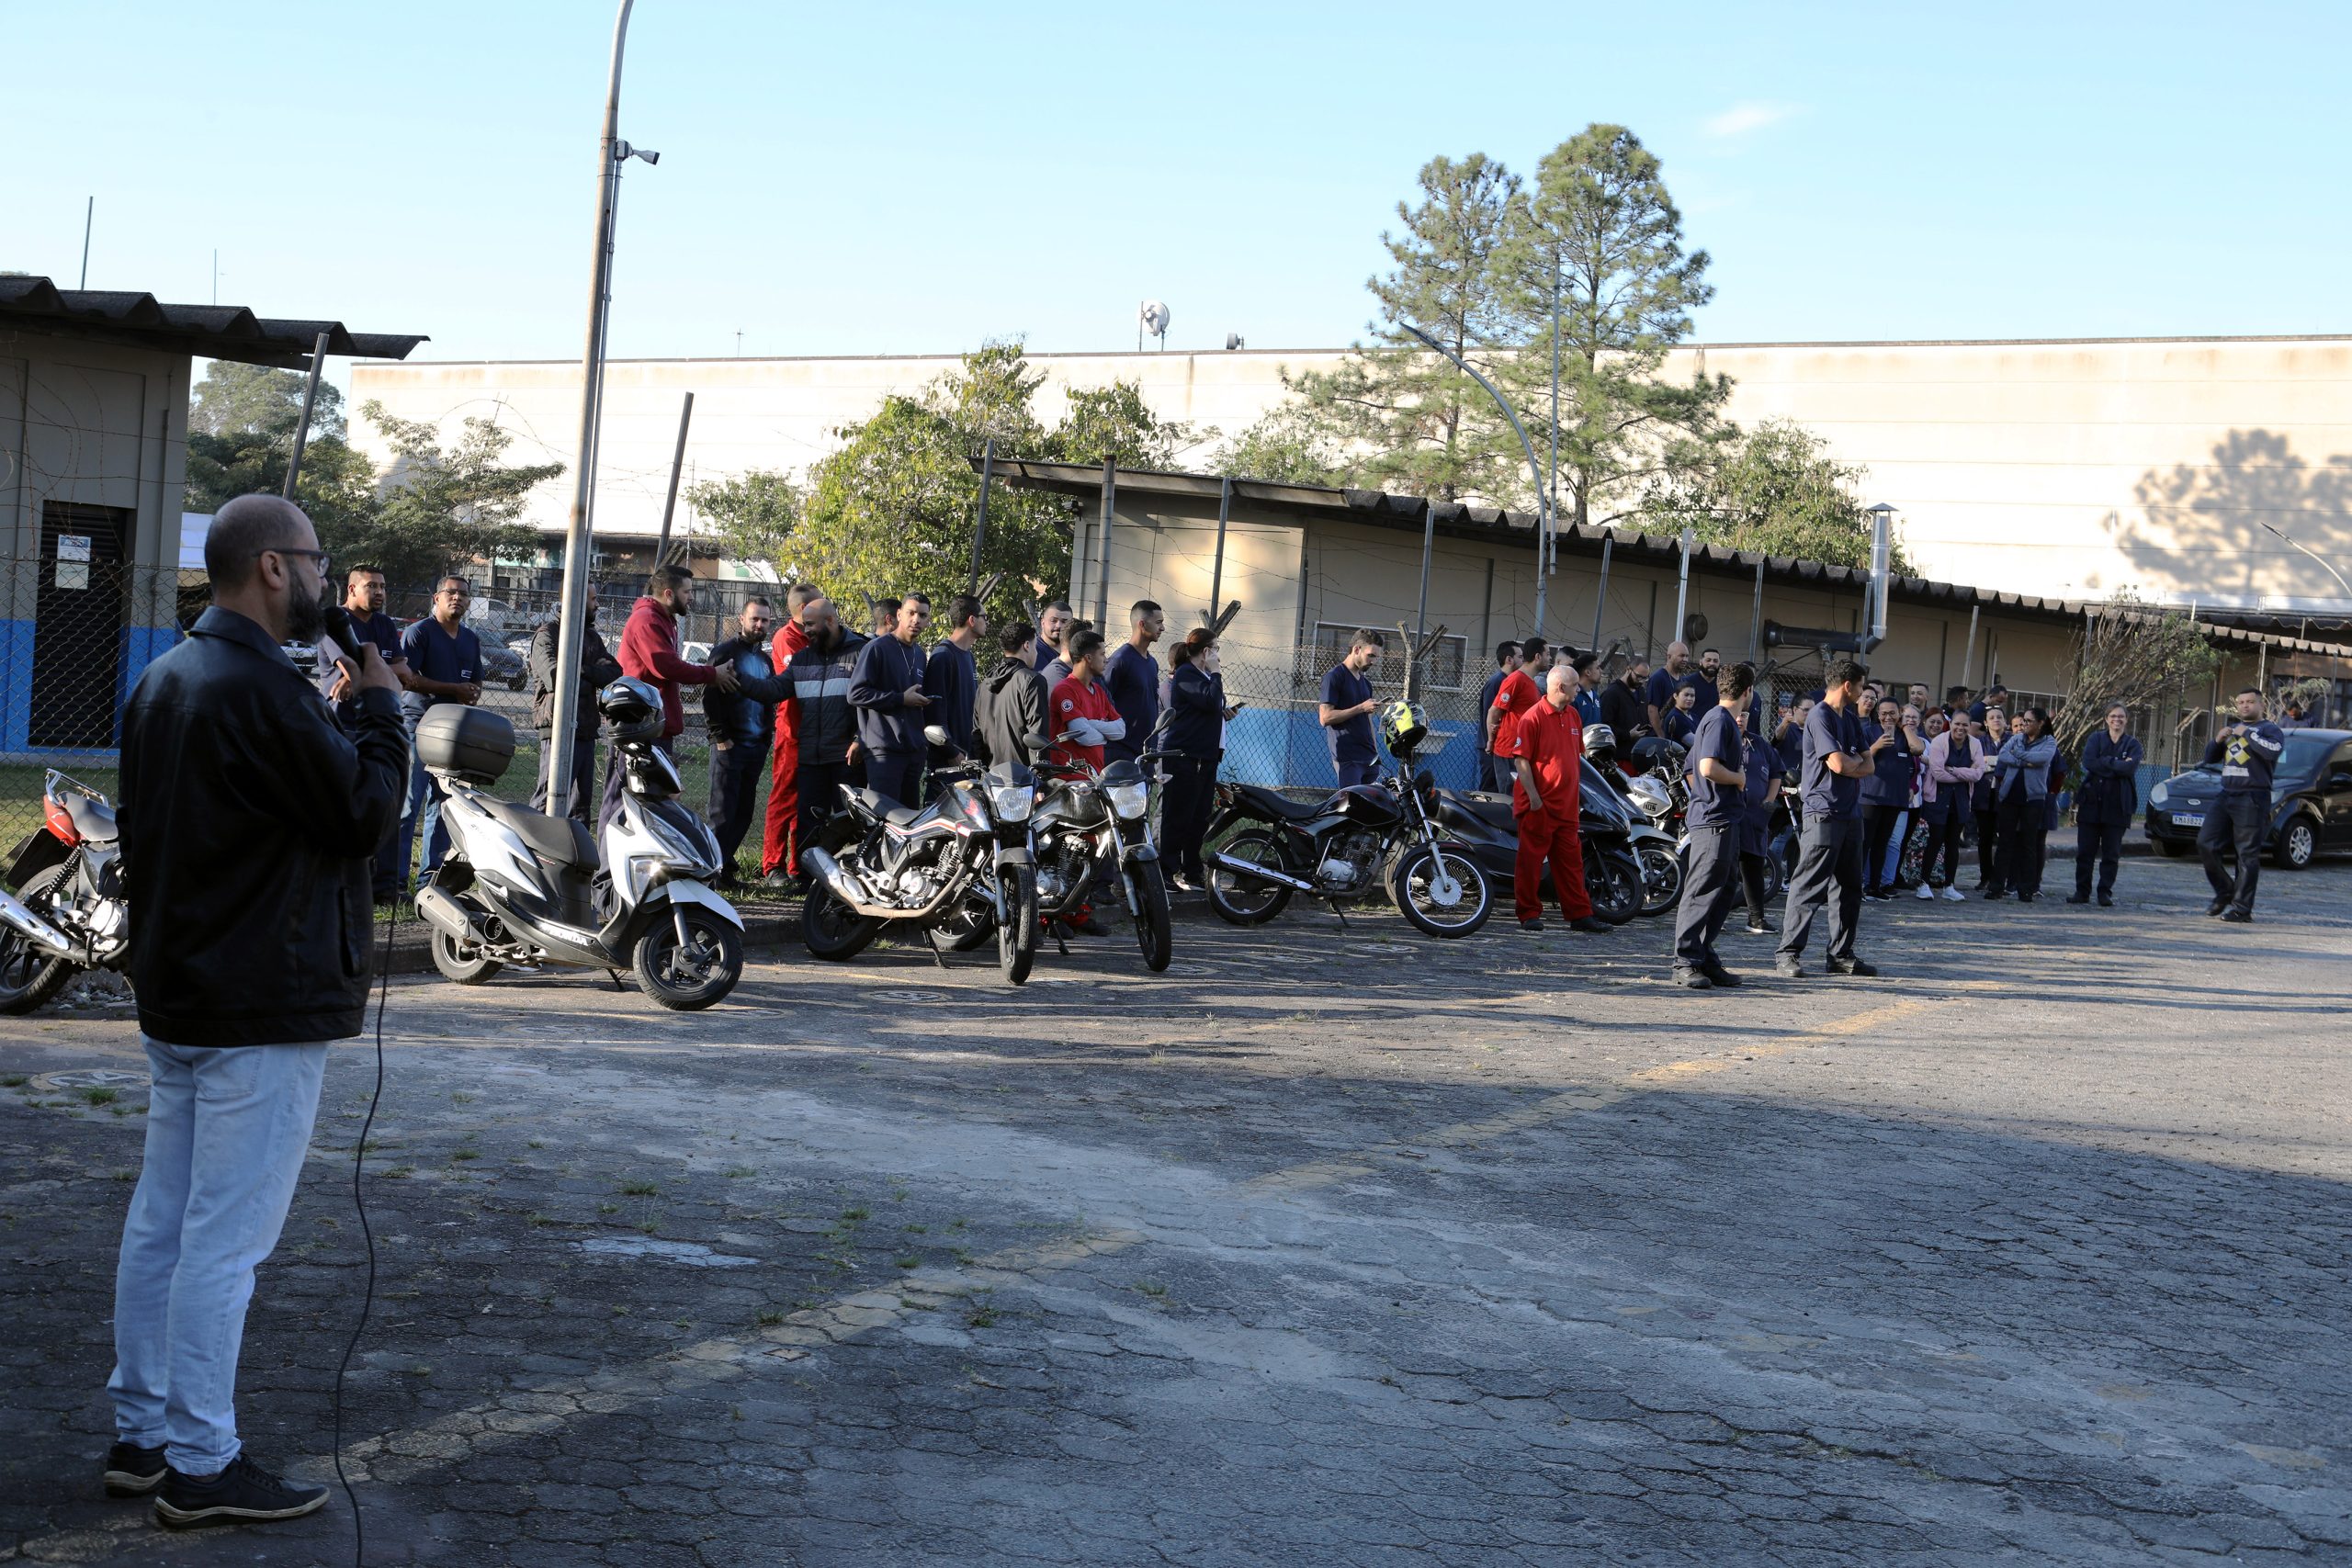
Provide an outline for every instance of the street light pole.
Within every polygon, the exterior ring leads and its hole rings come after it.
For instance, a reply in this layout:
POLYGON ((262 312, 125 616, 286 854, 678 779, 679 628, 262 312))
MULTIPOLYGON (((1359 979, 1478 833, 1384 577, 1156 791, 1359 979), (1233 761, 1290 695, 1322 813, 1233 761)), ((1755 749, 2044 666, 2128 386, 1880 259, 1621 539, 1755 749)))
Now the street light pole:
POLYGON ((2328 572, 2345 590, 2348 598, 2352 598, 2352 583, 2347 583, 2343 575, 2326 560, 2273 525, 2257 518, 2258 525, 2292 547, 2308 557, 2328 572))
POLYGON ((578 707, 576 697, 582 658, 590 560, 589 513, 594 450, 600 411, 600 390, 612 233, 610 224, 618 168, 616 120, 627 28, 634 0, 620 0, 614 30, 606 101, 598 152, 597 191, 574 495, 569 516, 560 619, 549 764, 549 796, 556 811, 569 814, 573 787, 573 737, 578 707))
MULTIPOLYGON (((1543 490, 1544 475, 1532 443, 1511 405, 1484 376, 1419 328, 1400 321, 1403 330, 1454 364, 1481 386, 1498 405, 1521 440, 1540 504, 1537 546, 1536 616, 1539 632, 1544 621, 1546 581, 1544 567, 1544 549, 1550 532, 1549 499, 1543 490)), ((1429 558, 1425 550, 1422 572, 1422 598, 1426 601, 1429 558)))

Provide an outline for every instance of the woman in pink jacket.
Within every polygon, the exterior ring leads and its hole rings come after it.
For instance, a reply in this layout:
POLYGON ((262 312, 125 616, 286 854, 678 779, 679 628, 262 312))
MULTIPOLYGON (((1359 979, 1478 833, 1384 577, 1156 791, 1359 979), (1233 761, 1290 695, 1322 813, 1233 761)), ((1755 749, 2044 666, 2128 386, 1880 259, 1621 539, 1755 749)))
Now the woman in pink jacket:
POLYGON ((1965 725, 1950 728, 1928 741, 1923 775, 1924 807, 1931 831, 1920 895, 1932 897, 1938 888, 1946 900, 1960 901, 1965 897, 1957 885, 1963 831, 1969 821, 1975 783, 1986 773, 1993 762, 1992 755, 1971 737, 1965 725))

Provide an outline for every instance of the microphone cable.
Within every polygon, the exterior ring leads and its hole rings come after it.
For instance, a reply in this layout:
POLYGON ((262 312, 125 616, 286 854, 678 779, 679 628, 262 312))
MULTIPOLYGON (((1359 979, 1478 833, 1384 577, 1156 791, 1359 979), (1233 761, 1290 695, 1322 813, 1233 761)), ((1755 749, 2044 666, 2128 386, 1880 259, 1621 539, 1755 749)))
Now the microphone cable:
POLYGON ((343 1395, 345 1374, 369 1318, 377 1273, 377 1258, 364 1202, 361 1178, 366 1147, 379 1103, 384 1079, 384 1018, 388 1000, 390 968, 401 908, 396 897, 387 929, 379 979, 379 994, 374 1033, 375 1077, 369 1108, 355 1147, 352 1194, 365 1241, 367 1269, 361 1313, 346 1344, 336 1372, 331 1399, 334 1469, 352 1514, 355 1543, 355 1568, 364 1565, 364 1527, 359 1505, 344 1468, 342 1452, 343 1395))

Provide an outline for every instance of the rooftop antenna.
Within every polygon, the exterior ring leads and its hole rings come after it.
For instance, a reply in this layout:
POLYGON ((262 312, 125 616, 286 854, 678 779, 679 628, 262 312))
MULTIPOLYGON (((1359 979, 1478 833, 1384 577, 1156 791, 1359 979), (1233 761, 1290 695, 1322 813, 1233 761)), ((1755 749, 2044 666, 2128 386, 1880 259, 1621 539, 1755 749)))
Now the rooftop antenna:
POLYGON ((85 244, 82 260, 79 288, 87 289, 87 265, 89 256, 92 225, 94 220, 95 195, 89 197, 85 211, 85 244))
POLYGON ((1159 347, 1164 351, 1166 335, 1171 314, 1167 305, 1158 300, 1146 300, 1139 305, 1137 348, 1141 352, 1143 337, 1148 333, 1159 338, 1159 347))

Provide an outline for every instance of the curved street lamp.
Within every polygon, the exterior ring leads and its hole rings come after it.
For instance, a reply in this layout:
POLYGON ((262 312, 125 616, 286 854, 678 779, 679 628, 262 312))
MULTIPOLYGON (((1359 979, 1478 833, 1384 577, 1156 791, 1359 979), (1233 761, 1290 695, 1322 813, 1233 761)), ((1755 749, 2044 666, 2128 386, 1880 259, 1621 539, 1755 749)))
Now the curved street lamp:
MULTIPOLYGON (((1542 635, 1544 620, 1549 552, 1554 525, 1542 471, 1532 443, 1510 404, 1483 375, 1418 327, 1399 321, 1400 328, 1458 367, 1489 394, 1521 440, 1530 470, 1532 483, 1538 499, 1539 517, 1537 547, 1536 633, 1542 635)), ((1426 621, 1426 602, 1430 565, 1429 551, 1425 547, 1421 584, 1422 621, 1426 621)))

